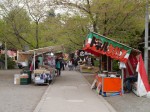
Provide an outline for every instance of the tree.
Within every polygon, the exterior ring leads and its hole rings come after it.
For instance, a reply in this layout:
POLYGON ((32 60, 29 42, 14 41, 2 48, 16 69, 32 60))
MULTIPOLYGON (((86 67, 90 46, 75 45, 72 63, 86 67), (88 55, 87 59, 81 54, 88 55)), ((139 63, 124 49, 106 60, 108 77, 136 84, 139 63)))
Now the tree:
POLYGON ((94 32, 98 32, 97 29, 97 25, 96 27, 97 23, 96 22, 97 16, 94 15, 91 11, 91 2, 92 4, 91 0, 82 0, 82 3, 81 1, 77 1, 65 0, 53 0, 53 3, 57 5, 63 5, 65 7, 69 7, 67 8, 73 11, 74 9, 75 7, 75 9, 80 11, 80 13, 84 14, 84 15, 89 17, 91 21, 93 30, 94 32))
POLYGON ((62 28, 63 28, 63 31, 61 32, 62 38, 59 39, 59 41, 65 43, 65 45, 68 49, 68 51, 73 51, 77 49, 82 49, 84 42, 84 40, 86 36, 89 31, 88 30, 88 22, 87 18, 82 18, 78 15, 74 16, 73 16, 69 18, 66 19, 68 20, 64 20, 65 22, 65 23, 62 28))
POLYGON ((46 5, 46 1, 40 0, 36 1, 38 0, 26 0, 26 3, 28 11, 31 17, 35 24, 35 36, 36 44, 36 48, 39 48, 39 37, 40 39, 39 34, 39 23, 45 18, 46 14, 47 6, 46 5))
POLYGON ((41 22, 39 26, 40 28, 40 30, 39 35, 41 36, 40 40, 40 44, 41 46, 50 45, 57 45, 58 43, 58 38, 60 37, 58 37, 60 33, 59 32, 60 28, 61 30, 61 23, 59 18, 55 13, 53 9, 49 10, 48 9, 46 16, 45 16, 46 18, 41 22))
POLYGON ((99 33, 112 38, 113 36, 115 40, 119 40, 122 42, 130 44, 128 45, 133 45, 130 40, 131 39, 134 37, 136 37, 133 42, 134 44, 134 41, 138 41, 139 37, 141 33, 141 29, 143 29, 144 25, 144 11, 143 13, 144 5, 144 1, 132 0, 122 0, 124 1, 116 0, 82 0, 82 3, 81 1, 61 0, 53 0, 53 2, 57 5, 64 5, 62 6, 67 7, 70 9, 74 10, 75 8, 80 11, 80 14, 84 17, 85 17, 89 18, 91 26, 92 26, 92 31, 99 33), (137 21, 139 21, 138 23, 142 23, 137 25, 137 21))
POLYGON ((3 2, 0 6, 1 7, 1 11, 3 18, 3 24, 2 24, 0 29, 2 33, 1 38, 3 38, 2 40, 7 42, 9 46, 10 43, 10 46, 17 48, 23 49, 24 47, 24 43, 30 45, 28 46, 34 47, 28 40, 29 34, 28 36, 30 29, 29 31, 30 19, 25 9, 23 9, 24 6, 18 5, 22 3, 21 2, 17 2, 17 0, 7 0, 3 2))

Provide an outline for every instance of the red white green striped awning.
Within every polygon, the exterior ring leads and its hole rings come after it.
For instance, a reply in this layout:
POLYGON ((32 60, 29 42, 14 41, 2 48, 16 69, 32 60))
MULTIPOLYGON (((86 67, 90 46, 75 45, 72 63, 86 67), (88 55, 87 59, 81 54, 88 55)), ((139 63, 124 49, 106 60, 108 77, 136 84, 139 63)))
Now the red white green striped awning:
POLYGON ((106 55, 112 58, 120 61, 126 63, 130 54, 132 50, 136 51, 140 53, 141 52, 137 50, 132 48, 120 43, 106 37, 93 32, 90 32, 87 36, 85 44, 85 47, 83 48, 84 50, 93 54, 97 56, 102 55, 100 54, 106 55))

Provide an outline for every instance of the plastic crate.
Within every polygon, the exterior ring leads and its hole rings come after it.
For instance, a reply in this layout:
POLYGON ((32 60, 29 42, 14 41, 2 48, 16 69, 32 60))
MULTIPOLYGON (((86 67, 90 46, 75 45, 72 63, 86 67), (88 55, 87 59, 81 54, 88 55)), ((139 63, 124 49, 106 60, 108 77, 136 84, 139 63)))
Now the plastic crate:
POLYGON ((30 85, 31 81, 31 71, 29 70, 23 70, 23 73, 27 73, 29 78, 28 77, 28 82, 30 85))
POLYGON ((20 81, 20 85, 25 85, 30 84, 28 82, 28 78, 21 78, 20 81))

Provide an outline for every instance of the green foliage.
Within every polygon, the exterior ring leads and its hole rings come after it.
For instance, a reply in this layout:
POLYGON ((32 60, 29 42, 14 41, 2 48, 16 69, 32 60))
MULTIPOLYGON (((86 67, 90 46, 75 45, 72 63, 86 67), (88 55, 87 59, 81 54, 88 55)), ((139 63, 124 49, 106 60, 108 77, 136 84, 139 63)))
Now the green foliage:
POLYGON ((119 65, 118 60, 113 60, 112 66, 113 68, 112 67, 113 71, 119 71, 120 69, 119 70, 119 65))
POLYGON ((100 60, 94 60, 94 66, 99 67, 100 62, 98 61, 100 60))
POLYGON ((65 17, 61 19, 66 23, 62 26, 61 36, 62 35, 60 39, 59 37, 59 43, 62 43, 62 41, 67 48, 67 50, 68 52, 73 51, 76 49, 82 49, 84 42, 86 36, 88 32, 88 23, 87 18, 83 18, 78 15, 74 16, 67 18, 67 21, 65 17))
MULTIPOLYGON (((8 69, 14 69, 16 64, 13 60, 12 58, 8 57, 7 58, 7 65, 8 69)), ((0 60, 5 60, 5 55, 3 54, 1 55, 0 56, 0 60)))
POLYGON ((54 2, 50 1, 50 6, 54 6, 55 8, 44 9, 45 3, 40 4, 40 2, 33 2, 36 0, 31 0, 33 1, 28 1, 28 4, 24 4, 27 8, 30 13, 27 13, 26 9, 25 9, 19 5, 15 4, 15 5, 10 3, 12 7, 4 7, 6 6, 10 6, 9 3, 3 5, 5 6, 0 5, 3 12, 7 12, 3 17, 0 22, 0 40, 6 41, 8 43, 8 47, 11 48, 23 49, 24 45, 28 45, 31 49, 37 47, 42 47, 54 45, 64 45, 67 53, 72 52, 76 49, 82 49, 85 38, 89 31, 94 31, 101 34, 114 39, 115 40, 127 44, 132 47, 137 48, 142 33, 144 28, 144 13, 145 3, 141 1, 142 2, 137 2, 137 0, 86 0, 83 2, 77 1, 76 3, 72 2, 68 2, 68 0, 53 0, 54 2), (62 14, 56 14, 54 10, 58 4, 65 8, 69 7, 67 12, 62 14), (9 10, 5 9, 9 8, 9 10), (32 17, 32 19, 29 18, 32 17))
MULTIPOLYGON (((72 8, 72 10, 76 9, 76 10, 80 11, 80 15, 82 15, 80 19, 87 18, 85 19, 89 22, 86 23, 86 28, 98 33, 99 33, 108 37, 113 38, 113 39, 129 45, 136 48, 138 45, 139 44, 134 44, 139 42, 141 34, 142 34, 144 27, 144 14, 145 14, 144 10, 145 6, 145 1, 129 0, 87 0, 82 3, 83 2, 79 2, 73 3, 74 2, 69 2, 66 0, 57 0, 57 4, 59 1, 59 4, 66 6, 71 10, 72 8)), ((72 24, 71 24, 72 26, 74 25, 72 24)))
POLYGON ((28 41, 28 37, 31 37, 28 35, 32 34, 30 32, 30 20, 29 15, 28 15, 26 10, 21 8, 18 6, 19 7, 15 7, 10 10, 7 14, 3 16, 3 20, 4 24, 0 26, 2 28, 0 28, 2 32, 1 38, 8 43, 8 48, 14 48, 23 49, 24 45, 29 45, 29 47, 31 43, 28 41))

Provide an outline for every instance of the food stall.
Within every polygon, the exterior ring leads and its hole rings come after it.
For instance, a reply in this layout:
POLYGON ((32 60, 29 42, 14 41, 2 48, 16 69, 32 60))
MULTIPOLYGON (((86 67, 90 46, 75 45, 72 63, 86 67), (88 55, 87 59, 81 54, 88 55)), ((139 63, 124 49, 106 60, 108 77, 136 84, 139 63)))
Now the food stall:
MULTIPOLYGON (((30 73, 31 74, 27 77, 30 79, 32 79, 32 82, 33 80, 35 84, 41 84, 46 82, 48 84, 46 80, 49 79, 49 80, 53 80, 54 78, 55 70, 55 66, 52 66, 54 67, 48 65, 48 61, 51 61, 48 59, 53 59, 54 61, 54 54, 58 52, 58 51, 62 51, 62 52, 64 51, 64 47, 61 45, 59 46, 50 46, 37 49, 30 50, 23 52, 18 52, 18 54, 19 58, 17 59, 21 60, 24 56, 23 60, 24 59, 28 61, 29 68, 26 71, 30 73), (36 63, 37 59, 39 61, 38 64, 38 69, 34 68, 36 67, 36 63), (53 58, 49 58, 49 55, 53 56, 53 58), (47 78, 44 79, 43 76, 47 78), (30 63, 29 61, 30 59, 30 63)), ((26 82, 25 84, 27 84, 26 82)))
POLYGON ((86 38, 85 45, 83 49, 88 52, 95 55, 95 56, 100 58, 100 60, 102 56, 106 56, 114 60, 118 60, 120 64, 119 67, 121 69, 121 73, 120 74, 112 72, 112 67, 109 67, 109 65, 111 65, 108 60, 106 60, 107 66, 107 71, 102 71, 102 70, 97 74, 96 75, 95 79, 92 85, 94 86, 94 84, 96 85, 96 89, 98 92, 98 93, 103 95, 106 96, 106 93, 119 94, 123 94, 124 92, 124 79, 128 77, 129 77, 135 73, 135 70, 138 74, 138 79, 136 83, 133 92, 138 96, 143 96, 147 94, 149 92, 150 88, 148 81, 148 78, 146 73, 145 70, 141 54, 142 53, 138 50, 125 45, 113 40, 106 37, 102 35, 92 32, 90 32, 87 36, 86 38))
POLYGON ((87 52, 83 50, 77 50, 75 54, 75 59, 77 60, 75 60, 77 64, 79 69, 78 70, 83 73, 94 73, 98 71, 98 67, 94 66, 94 59, 92 54, 87 52))

